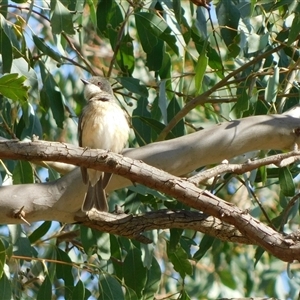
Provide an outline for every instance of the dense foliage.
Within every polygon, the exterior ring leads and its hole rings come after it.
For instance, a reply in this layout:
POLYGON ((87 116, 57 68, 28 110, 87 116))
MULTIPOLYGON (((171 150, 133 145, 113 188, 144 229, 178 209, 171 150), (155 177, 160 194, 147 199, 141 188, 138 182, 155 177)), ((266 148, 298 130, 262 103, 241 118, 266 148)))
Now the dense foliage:
MULTIPOLYGON (((282 113, 299 102, 299 44, 300 4, 294 0, 271 1, 222 0, 212 2, 210 9, 196 5, 189 1, 90 0, 12 1, 5 0, 0 3, 0 41, 1 65, 0 88, 0 136, 9 139, 27 139, 35 135, 45 140, 60 141, 77 144, 77 118, 84 106, 81 79, 95 74, 110 77, 116 97, 131 117, 132 130, 129 147, 138 147, 152 142, 181 136, 223 121, 255 115, 282 113)), ((225 243, 201 233, 187 230, 164 230, 146 233, 154 242, 150 245, 100 232, 78 225, 67 225, 47 221, 31 225, 2 225, 0 233, 0 299, 153 299, 155 294, 158 299, 214 299, 219 297, 272 296, 282 299, 294 299, 299 289, 299 265, 287 265, 256 247, 225 243)), ((283 213, 297 190, 293 180, 299 171, 296 165, 289 168, 261 168, 243 176, 227 175, 216 180, 208 188, 224 199, 250 209, 255 217, 265 219, 258 198, 269 218, 278 229, 293 230, 299 221, 299 201, 293 197, 294 205, 287 218, 283 213)), ((140 186, 133 186, 111 194, 111 203, 125 204, 124 208, 134 214, 162 208, 182 209, 182 204, 156 191, 140 186)), ((37 166, 25 161, 1 161, 1 179, 3 184, 20 184, 50 181, 61 177, 54 169, 37 166)), ((261 157, 275 153, 271 151, 252 154, 261 157)))

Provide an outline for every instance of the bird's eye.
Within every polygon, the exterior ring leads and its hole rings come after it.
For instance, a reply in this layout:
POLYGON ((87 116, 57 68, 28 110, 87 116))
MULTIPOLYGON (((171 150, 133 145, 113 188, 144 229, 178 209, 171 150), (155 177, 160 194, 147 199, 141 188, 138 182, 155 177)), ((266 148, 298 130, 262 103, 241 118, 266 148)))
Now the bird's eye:
POLYGON ((101 87, 102 87, 102 83, 100 82, 98 82, 98 86, 101 87))

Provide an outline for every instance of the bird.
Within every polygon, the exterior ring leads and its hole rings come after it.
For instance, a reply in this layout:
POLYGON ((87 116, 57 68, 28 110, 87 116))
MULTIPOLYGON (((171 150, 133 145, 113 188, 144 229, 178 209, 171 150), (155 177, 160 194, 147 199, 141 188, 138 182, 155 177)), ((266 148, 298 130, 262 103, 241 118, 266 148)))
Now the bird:
MULTIPOLYGON (((80 79, 84 84, 84 97, 87 103, 83 109, 78 122, 78 131, 79 147, 108 150, 119 154, 124 148, 128 140, 130 130, 128 121, 124 111, 118 104, 114 96, 110 83, 106 78, 99 76, 95 76, 88 80, 80 79)), ((81 208, 84 213, 95 207, 98 211, 108 211, 108 205, 106 197, 105 189, 110 180, 112 174, 92 169, 81 167, 81 173, 84 184, 88 184, 88 188, 81 208)))

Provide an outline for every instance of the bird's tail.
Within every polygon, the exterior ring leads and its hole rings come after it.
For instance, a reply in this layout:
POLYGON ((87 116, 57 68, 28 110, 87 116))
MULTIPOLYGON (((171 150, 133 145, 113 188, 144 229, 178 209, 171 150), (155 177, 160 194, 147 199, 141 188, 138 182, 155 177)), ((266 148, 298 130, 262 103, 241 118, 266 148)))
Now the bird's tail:
POLYGON ((93 186, 89 183, 88 189, 82 206, 82 211, 88 211, 92 209, 94 206, 97 210, 102 211, 108 211, 108 205, 106 197, 105 191, 103 188, 102 176, 101 176, 98 182, 93 186))

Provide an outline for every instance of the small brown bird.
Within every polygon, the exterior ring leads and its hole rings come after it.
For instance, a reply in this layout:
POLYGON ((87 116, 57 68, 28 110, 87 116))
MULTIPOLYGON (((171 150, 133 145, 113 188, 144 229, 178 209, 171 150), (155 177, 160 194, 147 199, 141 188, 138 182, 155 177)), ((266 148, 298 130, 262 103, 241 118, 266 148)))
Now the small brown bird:
MULTIPOLYGON (((115 98, 109 81, 101 76, 93 77, 89 80, 82 80, 85 85, 84 94, 87 104, 84 108, 80 117, 78 125, 79 142, 79 146, 88 148, 109 150, 116 153, 120 153, 123 149, 128 139, 130 129, 128 123, 126 116, 124 112, 117 103, 115 98)), ((82 207, 82 211, 88 211, 94 207, 100 211, 108 211, 108 206, 105 189, 112 175, 111 173, 105 173, 95 170, 81 167, 82 178, 84 183, 89 185, 82 207)))

